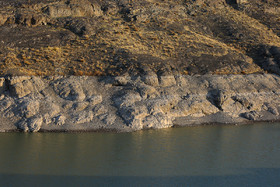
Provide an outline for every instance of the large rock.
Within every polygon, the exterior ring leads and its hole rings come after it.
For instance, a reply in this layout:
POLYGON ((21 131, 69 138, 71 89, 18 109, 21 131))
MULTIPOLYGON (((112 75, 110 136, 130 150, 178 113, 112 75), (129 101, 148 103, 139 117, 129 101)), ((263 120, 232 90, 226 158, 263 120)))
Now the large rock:
POLYGON ((60 115, 54 118, 54 124, 59 126, 64 125, 66 121, 66 117, 64 115, 60 115))
POLYGON ((156 87, 157 86, 159 85, 159 82, 157 74, 151 71, 147 72, 145 76, 142 77, 143 80, 145 84, 156 87))
POLYGON ((27 26, 31 26, 46 25, 49 21, 49 19, 45 16, 41 14, 26 12, 18 12, 15 16, 15 23, 18 24, 27 26))
POLYGON ((41 127, 43 122, 43 118, 40 116, 36 116, 38 117, 33 117, 28 119, 24 119, 19 122, 18 124, 18 128, 23 131, 26 132, 37 132, 39 131, 41 127))
POLYGON ((43 110, 41 111, 43 111, 49 115, 51 117, 52 117, 58 114, 61 110, 59 104, 54 101, 53 101, 49 99, 49 100, 44 101, 44 103, 42 105, 43 110))
POLYGON ((160 86, 165 87, 172 86, 176 85, 176 81, 174 76, 172 75, 163 75, 159 77, 160 86))
POLYGON ((173 125, 172 120, 172 118, 167 115, 165 115, 162 113, 158 113, 156 114, 147 116, 144 120, 143 118, 143 128, 157 128, 155 129, 162 128, 167 128, 172 126, 173 125))
POLYGON ((157 98, 149 100, 146 101, 148 108, 150 114, 157 113, 162 113, 160 112, 167 113, 173 108, 173 107, 177 105, 178 101, 176 97, 171 97, 165 98, 161 97, 157 97, 157 98))
POLYGON ((99 115, 99 119, 100 119, 107 125, 114 125, 116 118, 116 116, 115 115, 108 113, 110 114, 104 114, 100 116, 99 115))
POLYGON ((96 34, 96 28, 95 21, 91 18, 80 17, 76 18, 68 17, 70 18, 66 18, 60 19, 62 23, 64 26, 64 28, 68 29, 74 33, 80 36, 91 36, 95 34, 96 34), (66 21, 66 25, 65 23, 66 21))
POLYGON ((73 109, 76 111, 80 111, 85 110, 89 103, 87 102, 78 102, 73 104, 73 109))
POLYGON ((140 84, 142 85, 138 85, 137 87, 140 94, 143 99, 149 99, 154 98, 160 95, 158 91, 152 86, 151 86, 144 84, 140 84))
POLYGON ((184 116, 201 117, 208 115, 213 114, 214 114, 220 111, 219 109, 208 100, 207 101, 206 96, 193 95, 195 96, 191 96, 188 98, 184 99, 179 102, 177 107, 178 107, 182 114, 180 115, 184 116))
POLYGON ((57 94, 64 99, 69 100, 73 100, 82 101, 84 100, 86 96, 85 95, 82 87, 80 83, 79 84, 79 79, 72 78, 74 77, 66 79, 66 78, 61 80, 61 79, 54 83, 54 89, 57 94))
POLYGON ((230 97, 228 97, 222 104, 220 107, 223 112, 228 114, 229 116, 238 117, 240 113, 246 112, 247 110, 247 108, 243 106, 240 102, 234 100, 230 97))
POLYGON ((20 116, 28 118, 33 116, 39 113, 40 107, 40 102, 37 100, 29 99, 27 100, 22 102, 21 106, 19 107, 20 113, 16 115, 20 115, 20 116))
POLYGON ((60 3, 49 5, 43 9, 45 13, 46 13, 51 17, 55 18, 60 17, 70 17, 70 16, 74 17, 93 16, 100 16, 102 13, 100 6, 96 3, 91 3, 87 0, 79 0, 81 1, 75 0, 70 0, 66 2, 68 3, 62 4, 60 3))
POLYGON ((243 117, 249 120, 252 120, 253 121, 258 119, 262 116, 256 111, 251 111, 249 112, 248 112, 241 114, 241 117, 243 117))
POLYGON ((130 76, 126 75, 122 76, 117 76, 113 78, 113 85, 118 86, 122 86, 127 85, 131 78, 130 76))
POLYGON ((14 100, 12 98, 8 97, 6 97, 6 98, 0 101, 0 112, 5 111, 6 110, 14 104, 14 100))
POLYGON ((87 110, 83 111, 77 114, 75 118, 74 119, 73 123, 76 124, 87 123, 92 121, 94 116, 92 111, 85 111, 87 110))
POLYGON ((32 132, 38 132, 40 129, 42 125, 43 121, 42 117, 34 117, 30 119, 29 119, 28 123, 29 131, 32 132))
POLYGON ((94 105, 93 111, 92 109, 94 116, 98 116, 106 113, 108 110, 104 105, 99 104, 95 106, 94 105))
POLYGON ((96 105, 102 102, 103 98, 102 99, 102 95, 91 95, 93 96, 89 97, 88 101, 90 105, 96 105))
POLYGON ((129 125, 131 122, 132 121, 136 119, 138 120, 142 119, 148 115, 148 111, 146 107, 147 106, 142 105, 138 106, 133 105, 135 106, 123 107, 119 110, 119 112, 121 116, 126 122, 129 125))
POLYGON ((224 90, 211 90, 208 94, 208 98, 215 106, 221 110, 223 110, 223 107, 222 107, 225 101, 229 98, 230 98, 230 94, 228 93, 224 90))
POLYGON ((46 86, 46 85, 43 80, 39 77, 19 76, 21 77, 11 77, 9 81, 9 89, 12 95, 17 97, 20 98, 32 93, 37 93, 44 89, 46 86))
POLYGON ((116 105, 121 108, 121 107, 126 106, 130 106, 134 104, 134 103, 142 100, 142 99, 139 93, 136 92, 131 90, 128 90, 124 92, 123 95, 118 96, 117 95, 114 99, 116 105))

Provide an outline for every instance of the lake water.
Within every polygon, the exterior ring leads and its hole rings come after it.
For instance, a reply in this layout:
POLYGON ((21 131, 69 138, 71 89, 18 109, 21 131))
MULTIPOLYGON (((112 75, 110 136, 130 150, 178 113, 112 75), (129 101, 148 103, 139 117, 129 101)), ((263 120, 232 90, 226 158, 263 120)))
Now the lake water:
POLYGON ((264 123, 255 125, 235 126, 212 126, 177 128, 158 130, 141 131, 133 133, 36 133, 32 134, 26 133, 0 133, 0 186, 102 186, 106 185, 123 186, 179 186, 183 185, 192 186, 279 186, 280 182, 280 124, 276 123, 270 124, 264 123))

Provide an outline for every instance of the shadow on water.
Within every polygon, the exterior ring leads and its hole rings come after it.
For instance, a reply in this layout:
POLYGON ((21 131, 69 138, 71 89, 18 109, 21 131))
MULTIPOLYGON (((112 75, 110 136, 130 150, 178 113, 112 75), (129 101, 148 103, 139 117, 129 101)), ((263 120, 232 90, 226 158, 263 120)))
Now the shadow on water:
POLYGON ((112 186, 170 186, 180 186, 184 185, 193 186, 255 186, 253 187, 262 186, 279 186, 280 170, 278 167, 277 169, 271 168, 259 168, 257 169, 248 169, 250 174, 242 175, 214 176, 192 176, 152 177, 146 177, 124 176, 120 177, 108 176, 63 176, 41 175, 18 175, 0 174, 0 186, 38 186, 42 187, 47 186, 112 186))

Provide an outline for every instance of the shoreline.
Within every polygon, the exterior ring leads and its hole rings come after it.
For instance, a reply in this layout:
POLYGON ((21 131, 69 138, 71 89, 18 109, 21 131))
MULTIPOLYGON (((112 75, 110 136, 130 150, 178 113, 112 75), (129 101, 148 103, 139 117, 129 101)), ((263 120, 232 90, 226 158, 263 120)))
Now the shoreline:
POLYGON ((208 125, 215 124, 219 125, 238 124, 245 124, 259 122, 275 122, 280 121, 279 111, 280 97, 280 76, 272 74, 226 75, 202 75, 198 76, 178 75, 171 75, 159 76, 151 73, 146 75, 133 77, 128 75, 112 77, 62 76, 48 76, 44 77, 24 76, 0 77, 0 132, 108 132, 131 132, 139 130, 169 128, 174 127, 208 125))
MULTIPOLYGON (((169 128, 169 129, 184 128, 193 128, 197 127, 214 126, 212 127, 219 126, 239 126, 256 125, 260 124, 265 123, 271 124, 280 123, 280 119, 276 120, 272 120, 256 121, 249 121, 241 123, 204 123, 197 125, 174 125, 170 127, 169 128)), ((68 133, 72 134, 79 133, 129 133, 138 132, 137 130, 135 131, 119 131, 116 129, 108 129, 88 130, 45 130, 40 129, 37 133, 68 133)), ((14 130, 0 131, 0 133, 26 133, 21 130, 18 129, 14 130)), ((140 131, 145 131, 162 130, 160 129, 155 129, 149 128, 151 129, 143 129, 140 131)), ((168 128, 164 128, 162 129, 166 129, 168 128)), ((33 132, 29 132, 27 133, 31 133, 33 132)))

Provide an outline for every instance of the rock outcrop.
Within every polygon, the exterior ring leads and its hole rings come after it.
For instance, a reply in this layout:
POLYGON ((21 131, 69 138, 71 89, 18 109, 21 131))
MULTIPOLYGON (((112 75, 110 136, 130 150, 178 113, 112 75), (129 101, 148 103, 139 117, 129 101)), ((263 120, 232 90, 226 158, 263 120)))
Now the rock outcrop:
POLYGON ((1 78, 0 118, 8 121, 9 127, 0 123, 1 131, 17 130, 26 132, 49 131, 76 131, 109 130, 124 132, 153 128, 155 129, 176 126, 197 125, 201 124, 214 123, 232 124, 247 123, 251 121, 270 121, 279 120, 280 88, 280 80, 279 76, 271 74, 229 75, 206 75, 200 76, 166 75, 148 75, 132 77, 128 75, 119 77, 29 77, 25 76, 1 78))

